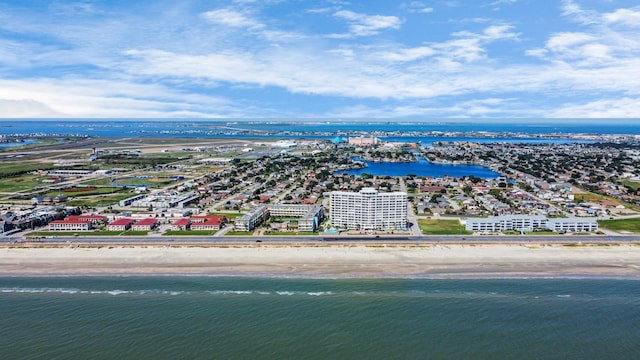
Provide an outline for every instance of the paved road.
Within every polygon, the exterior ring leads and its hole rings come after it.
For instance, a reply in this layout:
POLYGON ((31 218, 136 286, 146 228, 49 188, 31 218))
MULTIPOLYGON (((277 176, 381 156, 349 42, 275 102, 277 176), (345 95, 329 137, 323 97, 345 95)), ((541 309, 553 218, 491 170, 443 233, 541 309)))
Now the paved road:
POLYGON ((226 236, 222 237, 204 236, 147 236, 143 237, 135 236, 101 237, 90 236, 56 237, 42 238, 35 241, 15 238, 8 238, 0 239, 0 243, 27 242, 50 244, 72 243, 77 244, 167 244, 184 244, 188 245, 225 244, 231 243, 240 244, 258 243, 265 244, 287 244, 296 243, 319 244, 346 243, 363 243, 390 244, 397 243, 418 244, 457 243, 480 244, 534 244, 538 243, 553 244, 601 244, 640 243, 640 236, 635 235, 611 236, 570 235, 528 236, 509 236, 505 235, 489 236, 419 236, 399 235, 397 236, 248 236, 226 236))

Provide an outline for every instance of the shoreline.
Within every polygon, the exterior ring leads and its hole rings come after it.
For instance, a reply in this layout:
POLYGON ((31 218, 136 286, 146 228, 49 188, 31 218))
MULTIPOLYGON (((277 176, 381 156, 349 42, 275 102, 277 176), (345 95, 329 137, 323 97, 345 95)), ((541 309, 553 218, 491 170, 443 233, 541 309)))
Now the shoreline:
POLYGON ((103 276, 185 276, 324 279, 498 279, 521 278, 613 278, 640 279, 640 246, 634 245, 581 246, 545 245, 515 245, 448 245, 371 247, 360 245, 315 247, 293 246, 246 246, 207 247, 131 246, 78 247, 34 247, 28 248, 10 247, 0 248, 0 277, 103 276))

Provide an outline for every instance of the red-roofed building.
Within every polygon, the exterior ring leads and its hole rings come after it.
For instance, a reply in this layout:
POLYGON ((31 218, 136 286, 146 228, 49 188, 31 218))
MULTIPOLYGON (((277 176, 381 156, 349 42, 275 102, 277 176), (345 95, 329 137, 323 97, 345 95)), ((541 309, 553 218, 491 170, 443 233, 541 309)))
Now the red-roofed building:
POLYGON ((134 225, 133 223, 132 229, 136 231, 149 231, 153 229, 158 226, 158 221, 155 219, 151 218, 147 218, 137 221, 134 225))
POLYGON ((216 221, 221 222, 221 220, 227 217, 220 215, 215 215, 211 216, 193 216, 190 218, 193 224, 194 223, 204 222, 211 221, 216 221))
POLYGON ((107 225, 107 229, 110 231, 124 231, 130 229, 133 224, 135 220, 127 218, 123 218, 115 220, 107 225))
POLYGON ((107 223, 108 219, 106 216, 100 215, 72 215, 74 216, 69 216, 65 218, 65 220, 78 221, 88 221, 92 223, 94 225, 103 224, 107 223))
POLYGON ((192 230, 219 230, 222 224, 222 220, 227 217, 221 216, 195 216, 191 218, 192 222, 191 227, 192 230))
POLYGON ((172 224, 172 230, 187 230, 190 226, 192 223, 191 219, 186 218, 182 218, 177 220, 172 224))
POLYGON ((64 220, 59 220, 53 221, 48 224, 50 231, 88 231, 92 229, 92 223, 89 221, 85 221, 70 219, 66 219, 64 220))

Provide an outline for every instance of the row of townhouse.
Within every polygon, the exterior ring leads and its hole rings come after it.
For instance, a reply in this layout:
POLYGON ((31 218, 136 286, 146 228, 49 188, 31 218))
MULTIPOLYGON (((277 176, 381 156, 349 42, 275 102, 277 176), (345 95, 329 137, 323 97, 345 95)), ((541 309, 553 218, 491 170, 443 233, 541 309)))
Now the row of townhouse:
POLYGON ((158 220, 151 218, 147 218, 139 220, 128 218, 121 218, 112 222, 107 225, 107 230, 112 231, 125 231, 130 229, 136 231, 150 231, 156 228, 159 224, 158 220))
POLYGON ((158 226, 158 220, 150 218, 140 220, 136 220, 128 218, 121 218, 113 221, 107 224, 108 218, 102 215, 79 215, 75 216, 69 216, 64 219, 50 222, 48 226, 50 231, 89 231, 99 226, 106 224, 107 231, 123 231, 131 229, 137 231, 148 231, 152 230, 158 226))
POLYGON ((228 218, 224 216, 194 216, 190 218, 182 218, 175 221, 171 226, 172 230, 180 231, 183 230, 219 230, 223 225, 223 221, 228 218))
POLYGON ((48 224, 49 231, 88 231, 94 228, 95 226, 105 224, 107 221, 107 217, 102 215, 74 215, 65 217, 65 219, 53 221, 48 224))

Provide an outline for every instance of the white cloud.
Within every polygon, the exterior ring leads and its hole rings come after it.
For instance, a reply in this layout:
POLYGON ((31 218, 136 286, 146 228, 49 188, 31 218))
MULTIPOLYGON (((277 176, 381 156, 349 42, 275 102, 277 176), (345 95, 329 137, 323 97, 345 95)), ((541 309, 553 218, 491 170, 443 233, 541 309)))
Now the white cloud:
POLYGON ((419 13, 424 14, 433 12, 435 10, 431 7, 428 7, 426 4, 421 1, 413 1, 406 3, 402 3, 400 6, 401 9, 405 9, 410 12, 413 13, 419 13))
POLYGON ((627 59, 639 58, 640 52, 640 38, 636 32, 625 30, 630 27, 640 26, 640 12, 628 9, 619 9, 609 13, 599 13, 592 10, 584 10, 572 0, 564 0, 563 5, 563 14, 570 19, 576 20, 583 25, 583 31, 577 32, 564 32, 552 34, 543 48, 527 50, 526 54, 553 62, 563 62, 572 67, 593 68, 601 67, 612 69, 624 64, 627 59), (626 28, 621 29, 613 25, 622 25, 626 28))
POLYGON ((374 55, 384 60, 394 62, 406 62, 413 61, 434 55, 437 52, 433 49, 425 46, 420 47, 400 49, 396 51, 388 51, 375 54, 374 55))
POLYGON ((572 0, 562 0, 562 14, 567 17, 574 21, 584 24, 594 24, 599 22, 600 15, 597 12, 583 9, 577 4, 572 0))
POLYGON ((617 99, 606 99, 589 102, 582 104, 567 104, 558 109, 551 112, 548 117, 561 118, 637 118, 640 114, 640 98, 632 98, 626 97, 617 99))
POLYGON ((45 104, 37 101, 28 99, 12 100, 0 99, 0 117, 5 118, 45 118, 64 117, 65 114, 58 113, 45 104))
POLYGON ((149 85, 118 81, 78 79, 40 79, 36 80, 0 80, 0 117, 165 117, 178 116, 201 117, 214 117, 221 116, 220 110, 234 112, 232 104, 228 101, 210 96, 183 93, 158 85, 149 85))
POLYGON ((246 16, 242 13, 232 9, 218 9, 214 10, 208 11, 201 15, 204 19, 212 23, 235 27, 261 28, 264 26, 253 19, 246 16))
POLYGON ((506 40, 507 39, 513 40, 518 39, 519 35, 520 34, 512 32, 513 26, 509 25, 503 25, 493 25, 488 27, 484 29, 482 39, 486 41, 506 40))
POLYGON ((442 65, 445 65, 449 69, 459 68, 460 63, 469 63, 481 60, 486 58, 486 52, 484 45, 500 40, 516 40, 519 34, 511 32, 512 26, 508 25, 493 25, 486 28, 480 33, 474 33, 466 31, 458 32, 451 35, 457 38, 440 43, 434 44, 431 46, 438 51, 442 65))
POLYGON ((480 33, 457 33, 452 40, 415 47, 398 47, 394 44, 382 44, 378 46, 344 46, 337 48, 300 47, 295 44, 290 46, 270 47, 251 51, 236 49, 212 54, 192 55, 156 50, 131 50, 126 53, 132 58, 126 65, 126 71, 136 76, 171 79, 190 79, 212 83, 241 85, 255 88, 269 86, 281 87, 292 93, 363 98, 396 99, 426 98, 499 88, 504 81, 485 80, 486 69, 464 68, 461 64, 479 62, 485 58, 484 45, 503 39, 513 39, 517 37, 507 25, 489 26, 480 33))
POLYGON ((563 51, 574 46, 583 44, 595 40, 594 36, 584 33, 577 33, 574 32, 570 33, 559 33, 554 35, 547 41, 546 46, 549 49, 553 51, 563 51))
POLYGON ((313 14, 322 14, 332 12, 334 12, 336 9, 332 7, 327 7, 323 8, 317 8, 307 9, 306 12, 313 14))
POLYGON ((519 0, 497 0, 490 3, 489 6, 494 6, 506 4, 512 4, 517 2, 519 0))
POLYGON ((603 18, 606 22, 611 23, 617 23, 625 25, 631 27, 640 27, 640 11, 636 11, 628 9, 619 9, 611 13, 604 14, 603 18))
MULTIPOLYGON (((521 36, 518 23, 506 24, 504 20, 476 17, 473 25, 469 21, 443 22, 438 36, 407 37, 401 30, 379 38, 371 36, 402 27, 405 21, 428 20, 433 17, 411 15, 404 19, 393 16, 366 15, 336 7, 320 8, 300 12, 294 20, 269 17, 263 2, 243 1, 203 13, 183 4, 151 14, 101 13, 99 6, 70 9, 86 14, 78 20, 73 17, 52 18, 0 13, 0 30, 21 36, 0 38, 0 117, 12 113, 36 116, 105 117, 143 116, 154 117, 185 116, 202 117, 234 116, 244 117, 286 114, 297 116, 309 115, 302 105, 286 106, 289 94, 316 104, 326 102, 327 114, 382 116, 444 115, 449 116, 566 116, 571 112, 604 114, 609 109, 611 114, 640 114, 633 101, 640 96, 640 40, 636 30, 638 10, 633 8, 600 13, 583 9, 574 1, 563 1, 561 10, 570 19, 578 19, 581 24, 565 24, 564 31, 533 40, 528 32, 521 36), (517 45, 537 43, 525 52, 542 60, 529 64, 517 57, 502 57, 499 41, 513 42, 517 45), (332 16, 348 26, 348 32, 333 35, 339 42, 323 35, 336 29, 318 21, 323 16, 332 16), (575 99, 612 98, 614 93, 626 101, 580 101, 575 99), (555 113, 553 106, 558 100, 568 103, 555 113), (522 105, 537 100, 537 106, 522 105), (463 29, 447 35, 451 28, 463 29), (6 80, 22 76, 23 80, 6 80)), ((401 4, 399 10, 416 13, 428 8, 425 1, 401 4)))
POLYGON ((342 10, 334 13, 332 16, 346 20, 349 24, 349 33, 345 34, 332 34, 328 37, 339 38, 348 38, 355 37, 377 35, 381 30, 390 29, 399 29, 402 22, 398 17, 393 16, 371 15, 361 14, 346 10, 342 10))
POLYGON ((463 38, 475 39, 480 40, 486 42, 490 42, 500 40, 513 39, 517 39, 519 34, 510 31, 514 28, 510 25, 501 24, 503 25, 491 25, 484 29, 482 33, 473 33, 468 31, 464 31, 458 32, 453 34, 453 36, 463 38))
POLYGON ((543 58, 552 59, 556 61, 570 62, 577 66, 591 66, 611 59, 611 48, 600 39, 594 35, 585 33, 577 33, 562 33, 554 34, 546 43, 544 49, 536 49, 526 52, 530 55, 537 56, 543 58))
POLYGON ((450 105, 443 105, 438 101, 413 102, 402 105, 393 105, 381 107, 373 107, 360 104, 352 106, 347 106, 336 109, 326 114, 325 117, 362 118, 407 118, 411 117, 426 118, 437 116, 442 116, 450 118, 466 118, 471 117, 478 118, 499 117, 497 118, 514 117, 523 117, 523 113, 532 116, 543 116, 543 112, 539 109, 529 109, 524 107, 513 99, 490 98, 457 102, 450 105))

